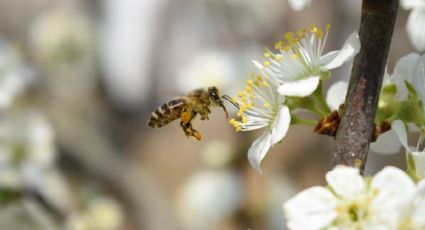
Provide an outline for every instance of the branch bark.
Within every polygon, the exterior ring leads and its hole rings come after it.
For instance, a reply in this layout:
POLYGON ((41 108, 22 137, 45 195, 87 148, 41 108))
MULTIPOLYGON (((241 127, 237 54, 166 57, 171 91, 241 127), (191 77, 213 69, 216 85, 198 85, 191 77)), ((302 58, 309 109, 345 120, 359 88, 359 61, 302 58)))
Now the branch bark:
POLYGON ((345 103, 345 109, 338 131, 333 149, 333 166, 341 164, 360 168, 360 171, 363 173, 372 136, 375 115, 384 72, 398 8, 398 0, 363 0, 362 5, 361 23, 359 33, 361 45, 361 50, 354 60, 348 91, 345 103))

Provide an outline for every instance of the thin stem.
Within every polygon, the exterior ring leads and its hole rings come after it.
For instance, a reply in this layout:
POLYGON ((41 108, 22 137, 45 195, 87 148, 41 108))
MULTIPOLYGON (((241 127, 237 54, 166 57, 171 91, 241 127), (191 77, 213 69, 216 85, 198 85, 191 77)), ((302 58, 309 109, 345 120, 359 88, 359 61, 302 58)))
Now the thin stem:
POLYGON ((343 164, 350 166, 359 167, 361 172, 363 173, 373 132, 374 120, 383 77, 395 21, 396 16, 398 9, 398 0, 363 0, 362 5, 362 11, 360 28, 359 33, 361 45, 361 50, 354 60, 348 91, 346 99, 344 113, 338 131, 333 149, 333 165, 343 164))
POLYGON ((301 125, 312 126, 316 126, 318 122, 319 121, 314 120, 301 118, 296 116, 292 114, 291 115, 291 125, 301 125))

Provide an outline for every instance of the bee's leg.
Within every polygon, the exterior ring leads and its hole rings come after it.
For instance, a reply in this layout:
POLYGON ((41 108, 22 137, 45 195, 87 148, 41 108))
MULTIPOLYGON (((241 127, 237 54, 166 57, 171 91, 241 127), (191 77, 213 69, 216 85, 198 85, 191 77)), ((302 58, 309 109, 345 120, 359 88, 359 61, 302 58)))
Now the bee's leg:
POLYGON ((191 122, 193 118, 197 115, 197 112, 194 111, 189 109, 188 107, 185 107, 181 115, 181 120, 180 125, 182 128, 186 136, 192 136, 198 140, 201 140, 202 136, 197 130, 193 129, 191 122))
POLYGON ((209 120, 209 119, 208 115, 212 112, 211 111, 207 106, 205 106, 203 111, 200 113, 201 117, 201 120, 209 120))
POLYGON ((184 132, 186 136, 193 136, 195 139, 200 140, 201 140, 202 136, 197 130, 193 129, 191 122, 186 123, 180 122, 180 126, 182 127, 183 131, 184 132))
POLYGON ((193 118, 196 113, 194 113, 191 109, 190 110, 188 106, 184 107, 180 117, 181 118, 181 122, 185 124, 190 123, 190 122, 193 118))

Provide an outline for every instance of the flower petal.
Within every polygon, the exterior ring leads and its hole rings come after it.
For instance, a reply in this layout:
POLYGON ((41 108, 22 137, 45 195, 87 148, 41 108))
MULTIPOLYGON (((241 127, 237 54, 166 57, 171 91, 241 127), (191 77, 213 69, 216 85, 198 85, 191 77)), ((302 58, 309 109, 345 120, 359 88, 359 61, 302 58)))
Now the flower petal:
POLYGON ((417 91, 418 95, 423 102, 425 102, 425 54, 420 57, 415 66, 412 78, 412 83, 415 87, 416 91, 417 91))
POLYGON ((314 76, 296 81, 286 82, 281 85, 278 89, 278 91, 281 95, 288 96, 305 97, 311 95, 317 88, 320 82, 320 77, 318 76, 314 76))
POLYGON ((335 51, 330 52, 324 55, 320 58, 320 63, 327 69, 332 69, 336 68, 340 66, 347 61, 350 60, 359 52, 360 48, 360 42, 359 37, 357 32, 353 32, 346 41, 343 46, 341 50, 335 51))
POLYGON ((400 0, 400 5, 405 9, 412 9, 418 7, 425 6, 425 4, 423 0, 400 0))
POLYGON ((392 126, 392 130, 394 130, 398 137, 400 142, 404 147, 407 150, 405 151, 411 152, 409 146, 408 148, 407 135, 406 129, 404 123, 400 120, 396 120, 390 125, 392 126))
POLYGON ((425 51, 425 30, 422 28, 425 28, 425 7, 420 7, 422 8, 415 8, 410 14, 408 18, 406 29, 408 36, 415 49, 421 52, 425 51))
POLYGON ((414 160, 415 164, 416 172, 418 176, 425 179, 425 152, 412 152, 411 154, 414 160))
POLYGON ((286 134, 289 128, 291 120, 291 117, 288 106, 283 106, 278 114, 274 125, 271 131, 271 145, 273 145, 283 139, 283 138, 286 134))
POLYGON ((397 92, 396 97, 401 100, 403 100, 407 99, 408 92, 407 91, 404 81, 412 82, 412 72, 414 68, 415 65, 420 57, 417 53, 411 53, 407 55, 402 57, 395 65, 393 73, 391 77, 392 81, 396 84, 397 88, 397 92))
POLYGON ((400 151, 401 145, 399 139, 399 138, 393 128, 390 130, 380 135, 376 142, 372 142, 370 146, 371 151, 381 154, 392 154, 397 153, 400 151))
POLYGON ((359 169, 351 167, 343 166, 337 166, 331 171, 326 174, 326 180, 331 188, 335 193, 343 198, 348 199, 352 199, 358 195, 365 190, 365 184, 362 177, 359 172, 359 169))
POLYGON ((387 166, 382 170, 375 175, 371 182, 371 187, 372 191, 378 193, 373 200, 371 206, 374 210, 379 210, 379 212, 384 212, 392 210, 397 210, 401 212, 405 211, 405 209, 410 201, 413 197, 415 190, 415 185, 412 179, 403 171, 395 167, 391 166, 387 166))
POLYGON ((337 204, 337 200, 330 191, 322 187, 316 186, 303 191, 285 203, 283 207, 289 229, 298 230, 317 230, 322 229, 327 226, 336 218, 337 214, 335 210, 337 204))
POLYGON ((302 10, 309 5, 310 5, 311 1, 312 0, 290 0, 288 1, 290 6, 293 10, 299 11, 302 10))
POLYGON ((252 167, 261 173, 262 171, 260 166, 261 162, 264 158, 271 146, 271 136, 268 130, 267 130, 256 140, 255 140, 248 151, 248 159, 252 167))
POLYGON ((340 81, 335 83, 328 89, 326 97, 326 102, 332 111, 334 110, 338 110, 339 106, 344 103, 348 87, 348 83, 344 81, 340 81))

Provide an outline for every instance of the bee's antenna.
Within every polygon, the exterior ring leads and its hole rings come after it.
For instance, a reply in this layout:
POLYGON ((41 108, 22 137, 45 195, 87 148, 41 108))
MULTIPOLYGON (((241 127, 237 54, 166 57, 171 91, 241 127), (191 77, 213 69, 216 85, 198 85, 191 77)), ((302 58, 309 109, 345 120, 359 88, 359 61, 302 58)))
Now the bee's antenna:
POLYGON ((232 98, 227 95, 223 95, 222 98, 234 105, 236 108, 240 109, 240 107, 238 103, 235 102, 231 99, 232 98))

